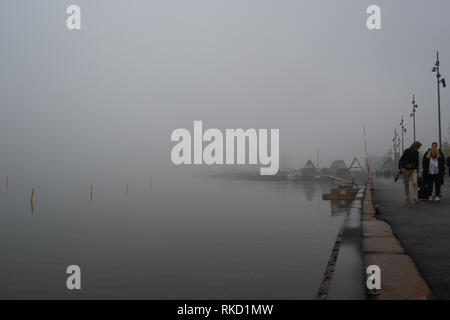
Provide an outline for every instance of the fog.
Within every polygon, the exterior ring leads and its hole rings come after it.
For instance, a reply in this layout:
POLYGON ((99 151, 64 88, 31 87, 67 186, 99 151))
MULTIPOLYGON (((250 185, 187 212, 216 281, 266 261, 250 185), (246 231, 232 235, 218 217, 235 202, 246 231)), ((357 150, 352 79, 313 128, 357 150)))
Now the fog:
MULTIPOLYGON (((439 49, 442 75, 450 78, 450 44, 448 40, 450 2, 446 0, 424 1, 307 0, 188 0, 161 1, 89 0, 1 0, 0 5, 0 252, 5 263, 0 264, 0 298, 64 298, 281 299, 315 298, 350 202, 323 200, 331 183, 254 178, 227 179, 198 175, 225 169, 258 170, 258 166, 173 165, 171 133, 182 127, 193 133, 194 121, 202 121, 203 129, 279 129, 281 168, 300 169, 320 151, 320 167, 329 166, 333 160, 342 159, 349 164, 356 155, 362 164, 365 154, 363 130, 365 126, 368 152, 378 162, 392 146, 393 133, 404 114, 406 126, 405 146, 412 142, 411 100, 415 92, 417 104, 417 136, 426 146, 438 139, 436 79, 431 70, 439 49), (67 290, 65 269, 75 263, 83 269, 83 290, 80 295, 67 290), (366 8, 374 3, 381 7, 382 30, 368 31, 366 8), (66 29, 66 8, 74 3, 81 7, 81 30, 66 29)), ((442 89, 442 119, 444 139, 448 138, 450 94, 442 89)))
MULTIPOLYGON (((179 128, 192 129, 194 120, 202 120, 207 128, 280 128, 280 150, 290 167, 299 168, 320 149, 320 165, 328 165, 335 159, 352 160, 354 156, 364 158, 363 126, 366 127, 368 152, 381 156, 391 148, 394 129, 404 114, 408 131, 405 141, 406 146, 412 142, 411 100, 414 92, 419 106, 417 117, 417 138, 427 145, 437 139, 436 80, 431 68, 435 61, 436 50, 440 51, 442 75, 450 76, 450 45, 446 36, 450 26, 448 1, 289 1, 197 1, 42 1, 3 0, 0 5, 0 66, 0 175, 40 176, 44 173, 87 177, 97 173, 127 178, 173 171, 179 173, 189 169, 185 166, 175 167, 170 160, 172 130, 179 128), (369 31, 366 27, 366 7, 375 2, 382 9, 382 30, 369 31), (67 31, 65 9, 75 2, 82 9, 82 30, 67 31)), ((442 116, 445 139, 450 115, 448 111, 450 95, 442 90, 442 116)))

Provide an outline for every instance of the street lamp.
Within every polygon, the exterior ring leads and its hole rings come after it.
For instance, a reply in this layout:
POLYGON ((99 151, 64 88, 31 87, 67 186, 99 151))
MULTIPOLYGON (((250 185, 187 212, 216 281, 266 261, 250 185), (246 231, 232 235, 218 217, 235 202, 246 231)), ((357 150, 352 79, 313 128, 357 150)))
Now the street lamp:
POLYGON ((397 130, 395 127, 394 132, 394 137, 392 141, 393 141, 393 145, 394 153, 397 153, 398 151, 398 149, 400 144, 398 136, 397 130))
POLYGON ((413 119, 413 131, 414 141, 416 141, 416 110, 418 107, 418 106, 415 102, 415 96, 413 93, 413 97, 412 106, 413 107, 411 115, 410 115, 413 119))
POLYGON ((397 132, 397 130, 395 127, 394 132, 394 137, 392 141, 393 141, 394 157, 394 161, 396 165, 397 170, 398 168, 398 164, 400 157, 399 147, 400 145, 399 136, 397 132))
POLYGON ((441 75, 439 69, 440 64, 439 57, 439 52, 437 52, 437 59, 435 64, 433 67, 432 72, 436 72, 437 84, 438 104, 438 110, 439 140, 439 145, 441 148, 442 142, 441 119, 440 97, 440 85, 441 83, 444 88, 446 87, 446 82, 444 78, 441 79, 441 75))
POLYGON ((402 118, 400 124, 402 131, 401 129, 402 133, 402 154, 404 151, 404 135, 406 132, 406 128, 404 126, 404 119, 402 114, 402 118))

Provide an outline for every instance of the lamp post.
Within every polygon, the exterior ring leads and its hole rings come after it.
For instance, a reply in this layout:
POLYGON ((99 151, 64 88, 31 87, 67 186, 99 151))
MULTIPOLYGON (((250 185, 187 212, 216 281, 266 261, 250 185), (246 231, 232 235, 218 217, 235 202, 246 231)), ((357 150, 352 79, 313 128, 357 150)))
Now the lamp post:
POLYGON ((413 97, 412 106, 413 107, 411 115, 410 115, 413 119, 413 133, 414 141, 416 141, 416 110, 418 107, 418 106, 415 102, 415 96, 413 93, 413 97))
POLYGON ((441 79, 441 75, 439 69, 440 65, 439 56, 439 52, 437 52, 437 59, 434 66, 433 67, 432 72, 436 72, 437 84, 438 105, 438 117, 439 137, 439 147, 443 146, 442 145, 442 139, 441 122, 441 118, 440 97, 440 85, 441 83, 444 88, 446 87, 446 82, 444 78, 441 79))
POLYGON ((394 153, 398 152, 398 148, 400 143, 399 142, 397 130, 395 127, 394 132, 394 137, 392 141, 393 141, 393 145, 394 153))
POLYGON ((398 138, 398 134, 396 128, 394 130, 394 138, 392 140, 393 144, 393 148, 394 154, 398 152, 398 145, 399 147, 398 138))
POLYGON ((400 123, 402 134, 402 154, 404 151, 404 133, 406 133, 406 128, 404 126, 404 119, 402 114, 402 118, 400 123))
POLYGON ((394 154, 394 162, 396 166, 397 170, 398 168, 398 164, 400 157, 399 149, 400 143, 398 136, 397 130, 395 127, 394 132, 393 144, 394 154))

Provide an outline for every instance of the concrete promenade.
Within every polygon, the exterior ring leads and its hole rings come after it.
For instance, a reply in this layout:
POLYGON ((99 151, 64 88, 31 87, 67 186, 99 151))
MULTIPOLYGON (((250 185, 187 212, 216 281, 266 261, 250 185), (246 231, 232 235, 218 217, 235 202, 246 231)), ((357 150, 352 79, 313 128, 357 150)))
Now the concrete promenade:
POLYGON ((375 296, 381 299, 450 299, 450 187, 444 186, 442 193, 444 198, 439 203, 426 201, 415 204, 406 203, 403 188, 403 181, 394 182, 390 179, 373 179, 372 203, 380 207, 380 213, 374 216, 368 215, 365 220, 365 230, 364 247, 366 264, 379 264, 382 270, 382 292, 380 296, 375 296), (378 240, 369 239, 372 231, 376 233, 378 240), (391 227, 396 240, 389 236, 391 227), (386 240, 382 239, 383 229, 386 234, 386 240), (424 278, 426 284, 420 279, 424 278), (385 220, 387 224, 379 220, 385 220))

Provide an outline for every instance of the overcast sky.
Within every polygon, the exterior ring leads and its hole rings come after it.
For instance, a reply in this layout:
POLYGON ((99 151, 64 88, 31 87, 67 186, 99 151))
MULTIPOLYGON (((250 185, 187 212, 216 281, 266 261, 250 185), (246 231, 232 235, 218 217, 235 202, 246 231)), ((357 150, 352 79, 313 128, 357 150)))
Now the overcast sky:
MULTIPOLYGON (((302 1, 224 0, 133 1, 117 0, 28 1, 2 0, 0 4, 0 71, 0 169, 20 171, 24 167, 34 170, 50 166, 57 169, 78 168, 131 170, 138 167, 170 168, 171 131, 184 127, 192 130, 193 120, 203 120, 206 128, 280 128, 281 152, 288 156, 290 165, 300 167, 320 149, 322 164, 328 164, 334 159, 350 160, 365 153, 361 127, 366 126, 369 152, 382 155, 391 147, 394 129, 404 114, 409 137, 405 140, 408 145, 412 142, 411 100, 414 91, 419 108, 417 115, 417 138, 427 144, 437 139, 437 107, 435 75, 431 72, 437 49, 441 56, 441 73, 450 80, 449 1, 313 0, 302 1), (77 3, 82 9, 82 31, 66 30, 66 6, 77 3), (380 5, 382 12, 382 31, 369 31, 366 27, 366 7, 372 4, 380 5)), ((444 137, 450 120, 450 96, 448 89, 442 91, 442 106, 444 137)))

